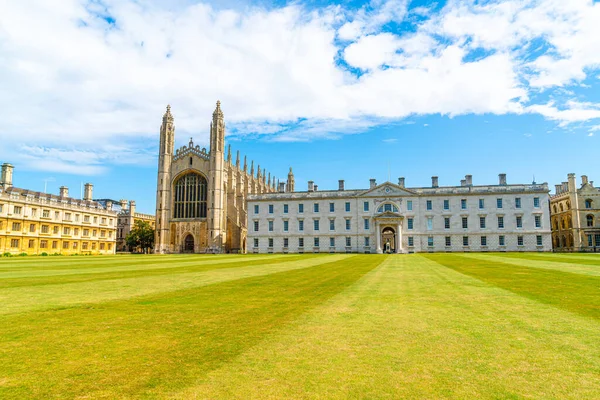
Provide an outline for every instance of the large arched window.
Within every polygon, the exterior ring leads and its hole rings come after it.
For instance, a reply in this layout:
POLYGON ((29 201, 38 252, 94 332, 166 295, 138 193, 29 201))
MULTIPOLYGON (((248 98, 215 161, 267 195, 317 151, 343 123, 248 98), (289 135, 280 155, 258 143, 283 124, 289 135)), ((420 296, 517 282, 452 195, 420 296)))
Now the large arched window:
POLYGON ((193 172, 184 175, 177 179, 174 185, 174 218, 206 218, 207 214, 207 180, 202 176, 193 172))
POLYGON ((385 212, 393 212, 397 213, 399 211, 397 206, 393 205, 395 204, 386 203, 384 204, 378 208, 378 212, 380 213, 385 212))

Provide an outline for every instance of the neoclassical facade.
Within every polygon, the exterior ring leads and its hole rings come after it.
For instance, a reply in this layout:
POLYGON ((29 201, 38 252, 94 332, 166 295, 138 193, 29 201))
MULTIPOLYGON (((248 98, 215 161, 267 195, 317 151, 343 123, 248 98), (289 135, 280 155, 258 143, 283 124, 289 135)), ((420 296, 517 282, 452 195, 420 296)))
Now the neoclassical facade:
POLYGON ((258 253, 349 252, 372 253, 452 252, 485 251, 552 251, 549 208, 549 192, 547 184, 506 184, 506 174, 499 174, 499 184, 476 186, 472 184, 472 175, 467 175, 460 186, 438 187, 438 177, 432 177, 432 187, 406 188, 404 178, 400 178, 398 184, 388 182, 378 185, 372 178, 369 189, 349 190, 344 189, 344 181, 340 181, 338 190, 319 191, 312 181, 308 183, 308 191, 300 192, 285 191, 281 187, 278 193, 248 195, 249 244, 248 251, 258 253))
POLYGON ((2 165, 2 173, 0 179, 0 253, 23 254, 33 255, 40 254, 115 254, 116 224, 117 215, 110 204, 106 205, 92 199, 93 185, 86 183, 83 199, 77 199, 69 196, 68 187, 61 187, 59 196, 20 188, 13 187, 13 165, 6 163, 2 165))
POLYGON ((550 199, 553 245, 556 251, 600 251, 600 188, 596 188, 586 175, 581 175, 581 184, 578 188, 575 175, 570 173, 566 182, 555 185, 555 193, 550 199))
POLYGON ((241 165, 239 151, 235 161, 232 160, 230 147, 225 155, 225 140, 226 130, 224 116, 218 101, 210 127, 210 149, 201 148, 193 143, 191 138, 188 145, 174 151, 175 130, 174 119, 169 105, 164 115, 160 131, 160 143, 157 184, 155 253, 246 252, 247 221, 246 200, 249 194, 262 194, 275 192, 277 184, 276 179, 259 166, 255 171, 253 160, 248 169, 246 157, 241 165))

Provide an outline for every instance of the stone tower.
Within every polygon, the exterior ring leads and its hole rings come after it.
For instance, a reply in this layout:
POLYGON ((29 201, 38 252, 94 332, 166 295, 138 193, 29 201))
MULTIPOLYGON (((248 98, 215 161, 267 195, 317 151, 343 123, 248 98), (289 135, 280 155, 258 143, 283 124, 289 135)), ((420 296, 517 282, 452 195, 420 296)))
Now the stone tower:
POLYGON ((208 223, 209 234, 208 238, 210 247, 221 249, 223 244, 226 243, 225 230, 224 205, 224 147, 225 129, 224 116, 220 106, 220 101, 217 101, 216 108, 213 114, 213 118, 210 129, 210 149, 209 172, 209 183, 208 200, 209 204, 208 223))
POLYGON ((287 185, 287 192, 294 192, 295 181, 294 176, 292 171, 292 167, 291 166, 288 174, 287 185))
POLYGON ((160 131, 160 138, 158 167, 157 188, 156 211, 156 227, 155 248, 158 253, 169 252, 169 226, 170 210, 171 188, 171 173, 172 159, 174 147, 174 138, 175 132, 174 119, 169 104, 164 115, 160 131))

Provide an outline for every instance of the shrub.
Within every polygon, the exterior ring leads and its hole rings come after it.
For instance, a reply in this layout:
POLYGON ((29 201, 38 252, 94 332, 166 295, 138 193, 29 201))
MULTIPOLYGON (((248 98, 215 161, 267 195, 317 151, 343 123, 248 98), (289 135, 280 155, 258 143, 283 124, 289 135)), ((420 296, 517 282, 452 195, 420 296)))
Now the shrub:
POLYGON ((10 257, 14 256, 9 252, 6 252, 2 254, 4 255, 2 256, 6 257, 10 257))
POLYGON ((48 253, 44 252, 43 252, 39 255, 42 256, 48 256, 48 253))
POLYGON ((22 253, 20 253, 19 256, 22 257, 29 255, 28 254, 24 252, 22 253))

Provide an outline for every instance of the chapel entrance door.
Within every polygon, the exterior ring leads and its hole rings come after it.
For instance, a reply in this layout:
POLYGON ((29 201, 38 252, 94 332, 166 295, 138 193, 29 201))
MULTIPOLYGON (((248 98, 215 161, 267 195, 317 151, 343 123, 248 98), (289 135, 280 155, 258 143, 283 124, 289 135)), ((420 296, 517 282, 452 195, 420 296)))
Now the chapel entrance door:
POLYGON ((194 251, 194 239, 192 235, 190 234, 188 234, 185 239, 184 242, 184 252, 189 253, 193 253, 194 251))

